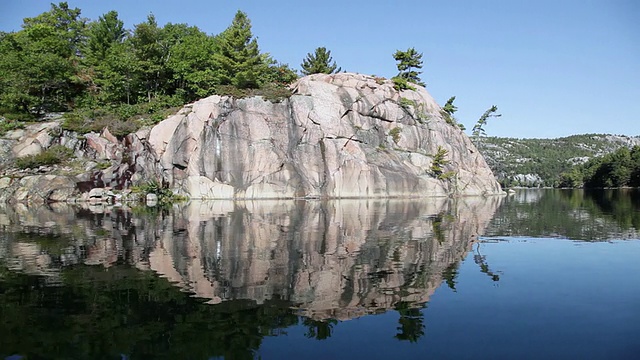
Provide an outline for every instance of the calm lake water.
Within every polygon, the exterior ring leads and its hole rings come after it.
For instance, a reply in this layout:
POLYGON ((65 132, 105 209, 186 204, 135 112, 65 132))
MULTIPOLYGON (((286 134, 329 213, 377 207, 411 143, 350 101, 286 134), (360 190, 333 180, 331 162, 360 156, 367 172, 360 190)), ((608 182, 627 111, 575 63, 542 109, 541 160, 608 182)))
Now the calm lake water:
POLYGON ((0 359, 425 359, 638 359, 640 355, 640 192, 632 190, 604 191, 522 190, 508 197, 414 200, 386 200, 195 202, 164 210, 53 206, 29 208, 20 205, 0 208, 0 359))

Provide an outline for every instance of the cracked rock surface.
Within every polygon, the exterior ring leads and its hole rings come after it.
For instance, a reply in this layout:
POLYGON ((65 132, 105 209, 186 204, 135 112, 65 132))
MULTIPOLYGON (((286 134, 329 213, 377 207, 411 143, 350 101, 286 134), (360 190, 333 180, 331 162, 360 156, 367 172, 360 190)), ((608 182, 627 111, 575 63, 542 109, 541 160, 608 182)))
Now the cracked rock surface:
POLYGON ((162 179, 180 192, 193 198, 292 198, 401 197, 497 194, 501 191, 485 161, 465 134, 458 128, 447 123, 441 118, 439 106, 423 88, 398 92, 390 81, 358 74, 342 73, 333 75, 319 74, 304 77, 292 85, 294 96, 275 104, 257 97, 242 99, 213 96, 190 105, 190 109, 164 121, 151 130, 149 143, 160 160, 162 179), (447 150, 447 164, 442 171, 450 177, 439 177, 431 172, 432 160, 439 146, 447 150))
MULTIPOLYGON (((458 127, 443 120, 440 107, 424 88, 401 91, 394 90, 392 81, 360 74, 341 73, 332 75, 316 74, 302 78, 290 86, 294 95, 275 104, 260 97, 237 99, 227 96, 212 96, 187 105, 178 112, 151 128, 144 128, 121 139, 116 138, 105 128, 101 133, 77 134, 61 130, 58 122, 37 124, 10 133, 0 140, 0 155, 6 159, 39 153, 55 143, 72 149, 84 172, 53 179, 47 168, 29 178, 5 173, 0 180, 0 200, 46 202, 88 198, 89 191, 94 188, 121 190, 152 181, 168 186, 176 193, 195 199, 417 197, 501 194, 501 190, 485 160, 469 139, 458 127), (434 156, 440 148, 446 150, 445 163, 436 174, 433 169, 434 156)), ((0 160, 0 170, 6 165, 0 160)))

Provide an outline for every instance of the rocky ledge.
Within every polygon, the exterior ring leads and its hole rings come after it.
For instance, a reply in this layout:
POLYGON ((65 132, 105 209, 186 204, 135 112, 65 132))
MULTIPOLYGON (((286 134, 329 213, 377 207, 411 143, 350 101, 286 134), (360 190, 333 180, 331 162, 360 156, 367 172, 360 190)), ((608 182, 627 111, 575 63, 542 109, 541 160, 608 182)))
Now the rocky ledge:
POLYGON ((260 97, 237 99, 226 96, 212 96, 187 105, 176 114, 155 125, 119 139, 105 129, 101 133, 77 134, 61 130, 59 121, 44 122, 7 133, 0 141, 0 163, 2 174, 0 181, 0 201, 50 202, 89 199, 91 189, 105 189, 104 194, 138 185, 150 182, 161 184, 177 194, 196 199, 396 197, 414 197, 501 194, 501 189, 481 154, 461 130, 443 119, 440 107, 424 88, 396 91, 391 81, 359 74, 341 73, 332 75, 318 74, 302 78, 292 85, 293 96, 278 103, 267 101, 260 97), (55 145, 61 145, 73 151, 75 165, 69 168, 44 167, 26 172, 15 170, 15 158, 39 153, 55 145), (433 165, 438 152, 444 155, 433 165))

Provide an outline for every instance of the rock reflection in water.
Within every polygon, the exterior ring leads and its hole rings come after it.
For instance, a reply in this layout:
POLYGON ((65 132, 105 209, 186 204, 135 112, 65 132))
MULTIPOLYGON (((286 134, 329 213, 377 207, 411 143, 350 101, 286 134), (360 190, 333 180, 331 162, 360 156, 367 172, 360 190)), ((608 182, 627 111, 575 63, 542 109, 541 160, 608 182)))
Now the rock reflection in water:
POLYGON ((48 276, 55 283, 57 268, 80 263, 110 265, 126 262, 143 270, 153 270, 186 291, 215 303, 233 299, 250 299, 259 304, 274 298, 286 300, 298 307, 301 314, 316 320, 347 319, 391 309, 425 303, 444 278, 450 286, 455 280, 448 277, 452 267, 465 256, 475 238, 482 233, 501 202, 501 197, 485 198, 412 200, 390 200, 196 202, 174 207, 172 211, 142 215, 123 210, 73 209, 65 206, 31 209, 20 207, 1 209, 0 224, 3 228, 0 255, 12 269, 48 276))

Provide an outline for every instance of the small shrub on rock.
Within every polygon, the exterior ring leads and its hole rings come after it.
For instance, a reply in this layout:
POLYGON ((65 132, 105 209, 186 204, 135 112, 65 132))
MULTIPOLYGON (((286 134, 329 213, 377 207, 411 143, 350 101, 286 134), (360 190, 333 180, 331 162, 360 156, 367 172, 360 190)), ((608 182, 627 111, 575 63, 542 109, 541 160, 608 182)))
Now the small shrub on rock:
POLYGON ((59 164, 64 162, 73 156, 73 150, 61 145, 55 145, 37 155, 30 155, 18 158, 16 160, 15 164, 17 168, 22 169, 36 168, 42 166, 59 164))

